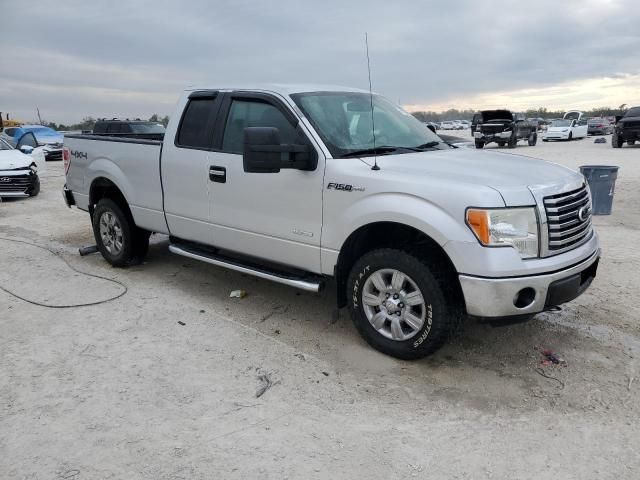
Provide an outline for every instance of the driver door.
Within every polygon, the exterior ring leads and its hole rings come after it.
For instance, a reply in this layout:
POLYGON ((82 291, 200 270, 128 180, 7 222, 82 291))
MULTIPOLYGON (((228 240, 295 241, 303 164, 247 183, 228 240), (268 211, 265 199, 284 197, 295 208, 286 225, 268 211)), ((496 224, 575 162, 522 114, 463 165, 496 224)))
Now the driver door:
POLYGON ((320 242, 322 219, 322 195, 323 191, 324 157, 287 105, 278 98, 269 94, 237 92, 226 94, 216 129, 218 135, 216 148, 210 154, 210 212, 212 227, 212 244, 221 248, 314 272, 320 272, 320 242), (308 143, 318 151, 318 166, 313 172, 294 169, 283 169, 277 173, 246 173, 243 168, 243 153, 244 131, 245 127, 278 127, 281 143, 308 143))

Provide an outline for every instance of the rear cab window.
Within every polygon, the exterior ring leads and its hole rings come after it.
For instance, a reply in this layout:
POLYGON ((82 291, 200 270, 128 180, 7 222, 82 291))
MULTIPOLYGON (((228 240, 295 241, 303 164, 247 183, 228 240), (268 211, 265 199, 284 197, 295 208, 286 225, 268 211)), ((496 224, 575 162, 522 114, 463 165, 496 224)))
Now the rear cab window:
POLYGON ((200 149, 207 150, 212 148, 214 129, 214 125, 218 108, 218 97, 216 92, 194 92, 190 97, 183 114, 175 139, 175 145, 181 148, 200 149))

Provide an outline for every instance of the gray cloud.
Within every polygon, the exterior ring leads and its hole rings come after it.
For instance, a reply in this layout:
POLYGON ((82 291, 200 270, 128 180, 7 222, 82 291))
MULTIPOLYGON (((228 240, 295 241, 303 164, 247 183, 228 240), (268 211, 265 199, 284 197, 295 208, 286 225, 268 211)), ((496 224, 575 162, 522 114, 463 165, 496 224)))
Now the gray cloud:
POLYGON ((374 89, 406 104, 441 103, 444 98, 459 98, 480 93, 550 86, 567 81, 640 73, 640 12, 634 0, 586 0, 574 1, 540 0, 524 4, 507 1, 407 1, 403 2, 341 1, 306 2, 290 0, 266 2, 196 0, 188 2, 63 2, 51 1, 9 2, 1 6, 0 29, 2 33, 3 66, 0 72, 0 109, 29 120, 34 117, 36 104, 51 121, 74 121, 86 115, 146 116, 153 112, 170 113, 179 90, 189 84, 217 84, 277 82, 328 83, 367 87, 364 32, 369 31, 374 89))

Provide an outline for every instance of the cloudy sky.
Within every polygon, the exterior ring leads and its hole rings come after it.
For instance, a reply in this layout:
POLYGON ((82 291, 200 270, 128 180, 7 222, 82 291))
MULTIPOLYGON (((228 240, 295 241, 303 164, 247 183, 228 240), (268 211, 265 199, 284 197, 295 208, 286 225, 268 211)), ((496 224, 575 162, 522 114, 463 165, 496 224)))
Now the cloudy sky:
POLYGON ((75 122, 86 116, 148 117, 152 113, 171 114, 180 89, 191 84, 218 86, 266 82, 325 83, 367 88, 364 31, 369 35, 374 90, 411 109, 477 108, 506 106, 517 110, 528 107, 575 108, 640 103, 640 9, 636 0, 534 0, 527 2, 492 0, 405 1, 371 0, 175 1, 18 1, 0 0, 0 110, 25 121, 36 119, 36 105, 45 119, 57 122, 75 122))

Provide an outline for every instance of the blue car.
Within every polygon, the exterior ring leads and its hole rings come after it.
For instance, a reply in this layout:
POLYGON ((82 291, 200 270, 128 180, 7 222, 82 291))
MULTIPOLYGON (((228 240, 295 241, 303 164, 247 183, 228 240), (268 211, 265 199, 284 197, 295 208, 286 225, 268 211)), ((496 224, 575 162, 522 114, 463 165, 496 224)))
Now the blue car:
POLYGON ((40 147, 42 146, 46 161, 57 160, 62 160, 63 135, 51 128, 40 125, 24 125, 19 127, 9 127, 4 129, 3 133, 3 137, 11 143, 14 147, 24 135, 29 132, 33 133, 40 147))

